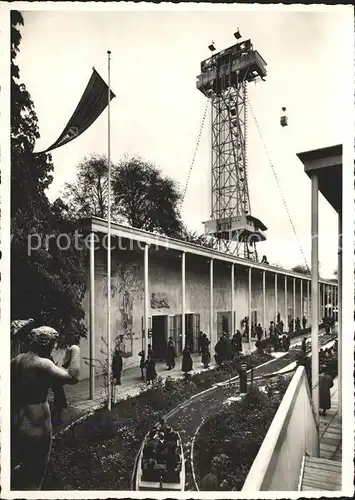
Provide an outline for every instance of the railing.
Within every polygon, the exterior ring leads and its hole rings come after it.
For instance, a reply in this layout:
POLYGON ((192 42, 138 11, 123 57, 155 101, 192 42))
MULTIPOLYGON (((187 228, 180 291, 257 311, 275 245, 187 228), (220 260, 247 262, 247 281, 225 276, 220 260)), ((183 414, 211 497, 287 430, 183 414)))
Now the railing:
POLYGON ((259 451, 253 463, 243 487, 243 491, 297 491, 300 472, 304 455, 316 456, 318 452, 318 431, 306 374, 304 367, 300 366, 296 371, 285 394, 259 451))

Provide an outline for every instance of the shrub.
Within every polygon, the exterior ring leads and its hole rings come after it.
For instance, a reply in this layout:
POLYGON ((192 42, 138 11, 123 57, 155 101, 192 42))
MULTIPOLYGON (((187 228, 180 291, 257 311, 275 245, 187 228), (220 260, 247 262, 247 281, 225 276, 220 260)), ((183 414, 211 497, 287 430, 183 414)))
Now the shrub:
POLYGON ((200 485, 202 490, 209 490, 211 484, 215 485, 214 478, 218 480, 218 490, 223 490, 228 483, 229 489, 237 490, 241 489, 252 464, 256 456, 288 385, 290 378, 276 377, 278 378, 269 383, 272 389, 269 396, 263 393, 256 387, 251 388, 244 399, 222 408, 220 412, 207 420, 201 428, 195 443, 195 453, 194 462, 197 478, 203 478, 200 485))

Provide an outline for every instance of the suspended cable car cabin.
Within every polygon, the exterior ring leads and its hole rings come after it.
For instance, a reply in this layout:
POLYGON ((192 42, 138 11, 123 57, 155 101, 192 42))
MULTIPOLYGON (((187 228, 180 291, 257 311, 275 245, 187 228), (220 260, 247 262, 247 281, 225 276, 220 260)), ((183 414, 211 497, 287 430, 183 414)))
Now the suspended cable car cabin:
POLYGON ((282 111, 283 113, 281 117, 280 118, 280 123, 282 127, 288 126, 288 118, 286 114, 286 107, 282 107, 282 111))

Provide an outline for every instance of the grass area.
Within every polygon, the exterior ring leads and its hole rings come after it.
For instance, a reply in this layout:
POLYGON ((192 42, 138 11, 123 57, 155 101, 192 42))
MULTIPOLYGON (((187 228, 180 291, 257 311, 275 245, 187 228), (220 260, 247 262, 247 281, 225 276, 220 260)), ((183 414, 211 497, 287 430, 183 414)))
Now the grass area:
MULTIPOLYGON (((194 395, 237 374, 238 368, 237 363, 230 363, 223 367, 205 371, 187 378, 175 380, 168 378, 164 380, 158 378, 151 387, 143 391, 137 396, 123 400, 113 407, 111 412, 103 408, 76 424, 67 432, 54 441, 49 469, 43 485, 43 490, 129 490, 135 459, 144 436, 160 417, 194 395)), ((270 354, 260 353, 253 353, 250 358, 252 365, 257 366, 271 359, 270 354)))

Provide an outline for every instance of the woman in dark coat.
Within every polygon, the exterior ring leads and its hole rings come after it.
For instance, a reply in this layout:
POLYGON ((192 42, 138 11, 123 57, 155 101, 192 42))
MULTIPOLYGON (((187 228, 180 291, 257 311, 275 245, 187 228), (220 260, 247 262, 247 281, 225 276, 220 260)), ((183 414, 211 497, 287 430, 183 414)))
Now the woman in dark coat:
POLYGON ((175 345, 174 341, 172 337, 169 337, 169 339, 167 345, 167 351, 166 360, 168 368, 168 370, 170 370, 175 367, 175 355, 176 357, 175 350, 175 345))
POLYGON ((210 357, 210 352, 209 348, 210 340, 208 339, 206 334, 203 334, 203 339, 201 343, 202 345, 202 352, 201 361, 204 366, 204 368, 208 368, 210 361, 211 355, 210 357))
POLYGON ((242 336, 240 330, 237 330, 233 337, 234 339, 236 350, 238 352, 242 352, 242 336))
POLYGON ((114 385, 121 385, 121 374, 123 366, 123 361, 122 352, 118 346, 117 346, 114 352, 112 360, 112 373, 113 381, 114 385))
POLYGON ((140 362, 140 366, 141 374, 141 378, 144 382, 145 378, 144 374, 145 362, 145 351, 143 350, 138 353, 138 355, 141 357, 140 362))
POLYGON ((191 356, 190 351, 188 346, 187 345, 184 349, 183 353, 182 366, 182 371, 183 371, 185 375, 192 370, 193 366, 193 362, 191 356))
POLYGON ((147 361, 145 362, 146 374, 146 381, 148 384, 149 385, 151 381, 153 381, 157 376, 156 370, 155 367, 155 362, 153 357, 149 353, 147 361))
POLYGON ((319 377, 319 407, 322 411, 322 415, 326 415, 326 410, 331 409, 331 401, 330 390, 333 385, 333 380, 330 375, 326 373, 325 369, 323 369, 321 374, 319 377))

